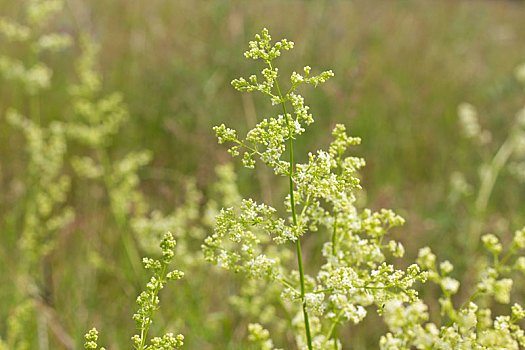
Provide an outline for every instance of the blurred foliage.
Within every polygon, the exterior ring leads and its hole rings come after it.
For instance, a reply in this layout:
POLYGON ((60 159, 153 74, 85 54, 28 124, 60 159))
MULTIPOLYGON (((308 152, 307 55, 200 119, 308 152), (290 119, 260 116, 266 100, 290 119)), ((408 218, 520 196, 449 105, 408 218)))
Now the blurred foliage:
MULTIPOLYGON (((441 260, 452 260, 461 274, 469 263, 462 254, 474 196, 458 201, 450 200, 450 176, 459 170, 477 191, 480 164, 491 158, 508 134, 515 114, 525 104, 524 88, 514 78, 514 68, 525 59, 525 8, 522 2, 492 1, 461 2, 455 1, 282 1, 168 0, 142 1, 66 0, 64 9, 47 26, 51 30, 72 35, 76 44, 59 54, 43 53, 37 57, 52 68, 52 87, 32 98, 32 108, 23 87, 2 78, 0 86, 0 210, 0 335, 8 328, 5 315, 32 313, 13 287, 8 289, 19 258, 14 254, 24 215, 28 156, 23 133, 7 122, 6 111, 15 105, 23 114, 38 105, 40 126, 47 128, 57 121, 66 122, 72 118, 69 88, 77 80, 74 61, 80 54, 79 38, 86 33, 101 46, 96 68, 104 78, 102 89, 106 92, 120 91, 130 116, 106 148, 109 159, 122 159, 128 153, 147 149, 153 156, 151 163, 138 171, 141 189, 150 207, 168 213, 183 205, 189 177, 195 179, 204 196, 196 201, 203 207, 211 195, 215 166, 230 159, 224 148, 218 147, 211 127, 223 122, 242 130, 271 111, 258 98, 239 96, 229 84, 234 77, 248 75, 249 63, 240 56, 247 41, 264 26, 278 37, 292 38, 297 44, 293 54, 279 63, 285 77, 294 60, 334 70, 336 76, 323 88, 304 93, 317 117, 317 128, 295 146, 298 157, 328 144, 331 127, 337 122, 345 123, 350 134, 364 139, 358 153, 368 161, 361 173, 364 188, 362 205, 393 208, 408 220, 404 228, 393 233, 406 245, 407 261, 413 261, 419 247, 429 245, 441 260), (477 107, 481 126, 491 131, 493 141, 481 149, 463 137, 458 123, 457 106, 466 101, 477 107)), ((131 334, 134 300, 146 277, 136 277, 121 247, 122 226, 113 218, 103 184, 73 178, 66 204, 75 209, 75 220, 56 235, 55 250, 45 257, 43 267, 46 295, 35 308, 41 314, 49 314, 62 327, 54 333, 67 332, 80 346, 83 332, 94 324, 105 332, 100 337, 111 349, 125 348, 131 334), (103 270, 96 262, 101 258, 112 263, 103 270), (123 280, 121 289, 112 288, 116 276, 123 280)), ((165 293, 163 306, 171 302, 175 309, 163 312, 161 325, 176 323, 176 330, 185 334, 189 349, 247 349, 240 339, 245 339, 247 322, 229 309, 224 297, 237 288, 214 270, 197 273, 181 266, 189 277, 165 293), (210 314, 205 328, 199 314, 210 314), (225 289, 216 295, 218 282, 225 289)), ((480 231, 495 233, 509 242, 510 232, 524 225, 525 189, 506 168, 499 175, 483 216, 480 231)), ((261 171, 256 180, 241 170, 237 183, 243 196, 261 192, 270 205, 286 191, 286 184, 261 171)), ((356 349, 375 348, 384 328, 370 326, 376 320, 372 319, 348 331, 356 349)), ((35 53, 19 44, 1 41, 1 53, 28 62, 36 62, 35 53)), ((23 19, 24 1, 0 0, 0 17, 23 19)), ((83 152, 79 145, 68 148, 68 156, 83 152)), ((312 239, 304 244, 306 250, 319 244, 312 239)), ((65 346, 55 339, 50 348, 65 346)), ((66 166, 68 176, 74 171, 66 166)))

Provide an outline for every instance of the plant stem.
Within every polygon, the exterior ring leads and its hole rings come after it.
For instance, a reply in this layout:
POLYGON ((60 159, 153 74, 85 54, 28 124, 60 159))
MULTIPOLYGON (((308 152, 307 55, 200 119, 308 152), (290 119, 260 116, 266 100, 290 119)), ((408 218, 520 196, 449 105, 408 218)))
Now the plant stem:
POLYGON ((334 350, 338 350, 337 335, 338 331, 337 327, 337 323, 336 325, 335 323, 332 337, 333 340, 334 338, 334 350))
POLYGON ((485 211, 490 196, 496 180, 501 170, 511 155, 514 150, 515 140, 514 134, 511 134, 502 145, 494 157, 489 167, 489 170, 482 177, 482 184, 475 204, 476 210, 480 213, 485 211))
POLYGON ((332 236, 332 255, 335 256, 336 254, 336 241, 337 235, 336 237, 337 231, 337 226, 338 216, 337 211, 335 214, 333 231, 332 236))
MULTIPOLYGON (((334 204, 334 222, 332 236, 332 256, 336 257, 337 247, 336 248, 337 241, 338 216, 338 213, 334 204)), ((338 335, 337 322, 333 324, 332 338, 334 341, 334 350, 338 350, 338 346, 337 339, 338 335)), ((339 150, 338 157, 338 165, 337 176, 339 177, 341 173, 341 158, 342 156, 340 151, 339 150)))
POLYGON ((345 310, 344 309, 339 312, 325 337, 325 340, 323 346, 324 347, 329 339, 333 337, 335 344, 334 349, 337 349, 337 325, 345 310))
MULTIPOLYGON (((290 201, 293 221, 293 225, 297 228, 297 217, 295 207, 293 183, 293 172, 294 168, 293 153, 293 139, 291 135, 290 125, 286 108, 278 83, 275 81, 276 90, 281 101, 285 120, 287 126, 290 131, 289 142, 289 155, 290 159, 289 178, 289 185, 290 201)), ((305 289, 303 265, 301 251, 300 241, 297 236, 296 243, 296 248, 299 272, 300 280, 301 293, 302 307, 304 319, 307 344, 309 350, 312 350, 312 342, 308 314, 306 307, 305 294, 305 289)), ((271 62, 269 64, 271 69, 273 69, 271 62)))
POLYGON ((301 251, 300 242, 298 238, 296 241, 296 247, 298 262, 300 278, 302 306, 306 333, 307 343, 309 350, 312 350, 312 345, 311 334, 310 330, 309 323, 308 313, 306 309, 305 292, 304 276, 302 260, 301 255, 301 251))
POLYGON ((482 230, 482 218, 486 211, 489 199, 493 191, 494 186, 501 171, 514 151, 515 147, 515 134, 512 130, 510 134, 498 150, 494 157, 488 165, 487 171, 482 173, 481 178, 481 184, 475 203, 475 218, 470 226, 470 240, 467 240, 468 246, 467 246, 469 254, 472 254, 472 250, 476 245, 475 243, 478 241, 482 230))
MULTIPOLYGON (((165 282, 164 280, 167 267, 167 264, 163 264, 163 266, 162 271, 161 271, 159 280, 151 297, 151 305, 155 305, 155 301, 159 292, 162 287, 160 286, 165 282)), ((145 327, 141 329, 141 343, 139 349, 139 350, 143 350, 145 346, 147 338, 149 327, 151 323, 148 323, 145 327)), ((153 313, 156 309, 152 307, 148 316, 148 319, 151 320, 152 318, 153 313)))
MULTIPOLYGON (((332 239, 332 255, 335 256, 336 254, 337 232, 338 220, 338 214, 336 209, 334 205, 334 214, 335 212, 332 239)), ((341 162, 342 155, 340 150, 338 153, 338 165, 337 176, 339 177, 341 173, 341 167, 342 169, 341 162)))

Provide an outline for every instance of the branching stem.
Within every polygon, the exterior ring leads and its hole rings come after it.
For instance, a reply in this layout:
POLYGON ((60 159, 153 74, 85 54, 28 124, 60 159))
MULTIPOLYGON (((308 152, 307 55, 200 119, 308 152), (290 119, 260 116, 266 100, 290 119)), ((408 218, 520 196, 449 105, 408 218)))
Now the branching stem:
MULTIPOLYGON (((157 282, 155 289, 151 296, 151 305, 154 305, 161 287, 164 282, 165 274, 166 274, 167 264, 163 264, 162 270, 160 274, 160 278, 157 282)), ((143 350, 146 344, 147 336, 151 321, 145 325, 141 330, 141 342, 139 346, 138 350, 143 350)), ((153 313, 156 309, 152 307, 149 312, 147 319, 151 320, 153 313)))
MULTIPOLYGON (((286 110, 286 106, 277 81, 275 81, 276 88, 282 107, 287 128, 290 130, 289 143, 289 160, 290 164, 289 173, 289 189, 291 209, 292 213, 293 224, 297 229, 297 217, 295 207, 294 195, 293 178, 294 170, 293 145, 293 138, 291 134, 289 118, 286 110)), ((304 274, 300 242, 299 237, 296 240, 296 248, 299 272, 300 279, 301 295, 303 313, 305 326, 305 330, 308 349, 312 350, 312 341, 308 313, 306 308, 305 291, 304 274)), ((269 66, 273 71, 273 66, 271 62, 269 62, 269 66)))

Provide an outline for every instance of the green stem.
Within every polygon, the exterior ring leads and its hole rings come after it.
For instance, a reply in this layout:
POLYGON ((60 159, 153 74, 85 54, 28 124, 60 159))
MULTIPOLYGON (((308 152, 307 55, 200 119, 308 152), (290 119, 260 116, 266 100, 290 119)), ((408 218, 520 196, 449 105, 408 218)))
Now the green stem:
POLYGON ((337 229, 338 219, 338 215, 339 214, 335 213, 334 224, 332 236, 332 255, 335 256, 336 254, 336 245, 337 235, 336 237, 337 229))
POLYGON ((491 163, 488 171, 482 178, 482 184, 476 200, 475 206, 478 213, 484 212, 487 206, 488 200, 492 192, 496 180, 501 170, 513 152, 515 143, 515 137, 513 132, 502 145, 494 157, 491 163))
MULTIPOLYGON (((334 223, 332 237, 332 255, 335 256, 336 254, 337 232, 338 220, 338 214, 334 207, 334 223)), ((341 162, 342 155, 340 150, 338 153, 338 165, 337 176, 339 177, 341 173, 341 167, 342 169, 341 162)))
POLYGON ((466 240, 468 253, 472 254, 481 234, 482 228, 482 218, 486 211, 489 199, 492 193, 496 181, 501 171, 514 151, 515 147, 515 132, 511 131, 508 137, 498 150, 488 167, 487 171, 482 173, 481 178, 481 184, 475 203, 475 218, 472 222, 469 229, 470 229, 469 239, 466 240))
POLYGON ((333 340, 334 338, 334 350, 338 350, 338 346, 337 342, 338 332, 337 324, 335 324, 333 333, 332 338, 333 340))
POLYGON ((513 256, 515 254, 517 247, 513 244, 510 249, 500 261, 499 260, 499 266, 498 266, 496 266, 496 267, 499 272, 499 267, 500 266, 505 265, 505 264, 509 258, 513 256))
MULTIPOLYGON (((167 264, 163 264, 162 272, 161 272, 159 281, 158 281, 151 299, 151 304, 154 305, 155 301, 163 283, 165 282, 164 279, 167 266, 167 264)), ((149 325, 152 323, 148 323, 147 326, 141 329, 141 343, 139 349, 139 350, 143 350, 144 348, 147 337, 148 329, 149 331, 149 325)), ((151 308, 148 318, 150 321, 152 318, 153 313, 155 310, 155 308, 151 308)))
MULTIPOLYGON (((308 313, 306 308, 304 275, 302 257, 299 237, 296 238, 296 248, 299 272, 300 280, 301 293, 302 307, 304 319, 307 344, 309 350, 312 350, 312 341, 308 313)), ((293 221, 293 225, 297 228, 297 217, 295 207, 293 183, 293 172, 294 168, 293 153, 293 138, 290 133, 289 140, 289 155, 290 159, 289 178, 289 185, 290 201, 293 221)), ((276 89, 282 105, 286 125, 291 133, 290 126, 286 109, 285 102, 283 98, 278 84, 276 80, 275 83, 276 89)), ((269 62, 269 66, 273 71, 273 66, 271 62, 269 62)))
MULTIPOLYGON (((337 239, 338 217, 338 213, 334 204, 334 223, 332 235, 332 256, 336 256, 337 249, 336 244, 337 246, 337 239)), ((337 339, 338 335, 337 334, 337 323, 334 323, 333 326, 332 338, 334 339, 334 350, 338 350, 337 339)), ((341 153, 339 150, 338 155, 338 168, 337 175, 340 176, 341 170, 341 153)))
MULTIPOLYGON (((264 156, 262 154, 262 153, 257 150, 256 147, 251 147, 242 141, 237 140, 233 141, 235 142, 239 145, 247 149, 260 157, 264 156)), ((280 168, 283 172, 284 174, 288 176, 288 170, 284 168, 281 164, 276 164, 276 166, 280 168)))
POLYGON ((343 309, 338 313, 329 330, 325 337, 325 341, 323 345, 323 347, 330 338, 333 338, 335 342, 334 349, 337 349, 337 325, 340 319, 343 315, 345 310, 343 309))

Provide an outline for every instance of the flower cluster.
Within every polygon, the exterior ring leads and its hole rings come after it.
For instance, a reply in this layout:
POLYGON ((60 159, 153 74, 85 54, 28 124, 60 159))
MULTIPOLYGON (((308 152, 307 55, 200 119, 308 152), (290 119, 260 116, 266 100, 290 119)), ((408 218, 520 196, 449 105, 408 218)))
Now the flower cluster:
POLYGON ((96 70, 96 59, 98 55, 98 47, 89 37, 84 36, 81 41, 82 53, 75 63, 77 75, 79 79, 78 83, 70 86, 69 90, 72 98, 72 105, 73 114, 70 119, 68 125, 68 135, 73 139, 92 147, 99 148, 110 145, 111 137, 117 133, 121 127, 129 118, 128 111, 123 101, 122 94, 115 92, 104 96, 102 93, 102 77, 96 70))
POLYGON ((55 17, 64 4, 61 0, 29 0, 16 20, 0 16, 0 39, 2 46, 0 57, 0 79, 4 85, 10 87, 2 110, 7 134, 18 130, 25 138, 24 149, 26 157, 20 157, 23 171, 14 175, 19 185, 16 195, 18 203, 8 215, 14 218, 12 227, 2 235, 13 238, 12 252, 14 259, 10 267, 15 273, 7 278, 15 283, 11 291, 13 306, 10 310, 4 339, 0 339, 0 349, 26 349, 32 346, 30 330, 38 314, 43 315, 37 308, 43 297, 53 289, 44 276, 50 255, 56 250, 61 233, 72 224, 75 214, 68 202, 71 188, 71 178, 67 172, 66 158, 68 149, 65 124, 54 115, 47 119, 40 96, 52 86, 53 71, 50 62, 57 51, 63 51, 71 45, 72 40, 69 34, 56 31, 46 24, 55 17), (8 56, 7 52, 15 52, 17 57, 8 56))
MULTIPOLYGON (((24 19, 25 23, 21 23, 8 18, 0 17, 0 36, 4 37, 9 43, 26 44, 35 55, 42 52, 57 52, 69 47, 73 43, 71 38, 67 33, 54 32, 48 33, 44 32, 44 25, 62 9, 64 3, 60 0, 31 0, 26 8, 24 19)), ((9 81, 18 82, 29 95, 34 96, 43 90, 50 87, 52 75, 52 70, 45 63, 40 61, 34 62, 26 62, 0 54, 0 76, 9 81)))
MULTIPOLYGON (((90 350, 95 350, 99 349, 98 346, 98 332, 96 328, 93 328, 87 332, 84 337, 86 341, 84 344, 84 348, 90 350)), ((105 350, 105 348, 101 346, 100 350, 105 350)))
POLYGON ((113 215, 119 226, 127 229, 127 223, 131 216, 141 217, 146 210, 142 193, 138 190, 139 182, 138 171, 152 160, 151 152, 144 150, 129 152, 118 160, 113 160, 108 152, 108 147, 130 116, 121 94, 116 92, 105 95, 102 90, 102 78, 96 69, 96 60, 98 53, 98 48, 89 37, 83 36, 81 42, 82 53, 76 62, 76 71, 79 82, 69 87, 72 104, 72 114, 65 126, 66 133, 70 141, 87 146, 86 155, 72 157, 71 165, 79 176, 93 180, 102 180, 108 194, 113 215))
POLYGON ((152 345, 146 346, 148 330, 153 321, 152 316, 154 311, 157 310, 160 302, 158 296, 159 291, 163 288, 165 283, 170 280, 176 280, 180 279, 184 276, 183 272, 176 270, 167 272, 167 269, 174 256, 174 250, 176 243, 171 233, 166 233, 160 245, 162 252, 162 258, 158 260, 144 257, 143 262, 145 268, 153 271, 154 275, 150 280, 145 291, 138 296, 137 301, 139 308, 133 317, 140 333, 133 336, 132 339, 136 348, 140 350, 152 349, 174 349, 182 346, 184 337, 181 335, 174 336, 170 332, 161 338, 153 338, 151 341, 152 345))
POLYGON ((32 189, 28 194, 30 204, 26 210, 25 214, 23 231, 21 236, 22 260, 29 264, 38 263, 42 257, 47 256, 54 247, 54 236, 74 219, 74 210, 65 204, 70 187, 70 176, 63 174, 64 161, 66 150, 66 142, 63 124, 59 122, 53 122, 48 128, 44 128, 13 110, 8 110, 7 119, 10 123, 23 131, 27 141, 27 151, 29 155, 28 173, 32 189))
POLYGON ((16 307, 11 311, 6 323, 6 329, 5 338, 0 337, 0 350, 21 349, 30 349, 30 342, 27 336, 27 323, 31 321, 34 317, 35 309, 35 304, 32 299, 26 298, 26 299, 18 303, 16 307))
POLYGON ((468 103, 463 103, 458 106, 458 111, 459 121, 462 128, 463 133, 466 138, 477 140, 479 143, 484 144, 488 143, 491 139, 491 135, 490 131, 482 129, 479 123, 478 113, 474 106, 468 103))
MULTIPOLYGON (((9 123, 22 131, 26 139, 29 158, 27 169, 28 178, 31 189, 27 191, 26 203, 30 203, 25 210, 21 240, 22 260, 29 265, 28 271, 32 271, 31 264, 38 263, 40 259, 50 253, 54 246, 54 235, 73 220, 73 209, 65 205, 70 186, 70 177, 63 172, 67 147, 65 125, 57 120, 45 125, 41 120, 36 96, 51 85, 52 70, 43 61, 33 60, 29 63, 0 54, 0 76, 5 80, 18 83, 30 98, 25 102, 31 106, 26 116, 13 106, 6 113, 6 118, 9 123)), ((6 18, 0 17, 0 35, 9 42, 25 47, 29 51, 37 54, 43 51, 59 51, 71 45, 71 39, 69 35, 57 32, 45 32, 44 26, 62 7, 62 1, 54 0, 34 0, 29 2, 23 17, 23 23, 6 18)))
POLYGON ((390 330, 380 341, 381 349, 448 349, 452 348, 467 349, 518 349, 525 346, 525 333, 517 322, 525 317, 525 312, 520 304, 515 303, 510 309, 510 315, 500 315, 493 318, 490 306, 491 299, 503 304, 509 304, 511 299, 512 279, 502 276, 509 275, 514 271, 521 271, 520 262, 524 259, 516 253, 525 246, 523 239, 525 229, 517 230, 512 243, 505 255, 501 256, 503 247, 498 238, 491 234, 483 235, 482 240, 486 249, 493 257, 492 265, 483 268, 474 289, 466 301, 460 307, 455 307, 451 296, 459 292, 460 282, 449 276, 454 267, 449 261, 445 261, 436 266, 436 257, 427 246, 419 251, 418 264, 429 270, 428 277, 441 288, 442 294, 439 302, 443 319, 448 321, 440 325, 429 321, 428 307, 421 301, 406 306, 401 300, 393 300, 386 303, 384 310, 385 320, 390 330))
POLYGON ((289 50, 293 48, 293 43, 284 39, 272 45, 270 36, 266 28, 262 33, 256 35, 256 40, 250 43, 250 48, 244 56, 254 59, 262 59, 268 67, 264 68, 261 73, 264 78, 264 82, 260 83, 256 75, 252 75, 249 79, 240 78, 232 81, 232 85, 239 91, 259 91, 268 96, 273 105, 283 105, 283 113, 274 117, 266 118, 249 131, 244 140, 238 138, 235 130, 222 125, 214 127, 219 143, 230 141, 236 144, 228 151, 234 156, 238 156, 243 151, 243 164, 249 168, 254 168, 256 156, 265 164, 273 168, 276 174, 290 176, 289 162, 281 159, 286 149, 286 143, 305 132, 305 127, 313 122, 313 118, 309 112, 309 107, 304 104, 304 98, 296 92, 298 88, 302 83, 309 83, 315 86, 326 81, 335 74, 331 71, 326 71, 316 76, 309 77, 311 69, 309 66, 304 67, 304 76, 295 72, 290 77, 292 87, 285 93, 281 92, 277 83, 279 71, 274 65, 273 60, 281 55, 281 50, 289 50), (294 115, 287 113, 285 104, 289 102, 294 110, 294 115))
MULTIPOLYGON (((162 255, 161 259, 144 258, 143 263, 145 268, 153 271, 153 275, 147 284, 146 289, 138 296, 137 301, 139 308, 133 316, 139 332, 132 337, 135 349, 140 350, 170 350, 177 349, 183 346, 184 336, 180 334, 166 333, 161 337, 155 337, 150 340, 150 345, 147 344, 148 330, 153 322, 152 318, 153 314, 159 307, 160 301, 158 295, 160 291, 168 281, 181 279, 185 274, 178 270, 174 270, 167 272, 169 266, 174 256, 174 250, 176 243, 169 231, 164 237, 160 244, 162 255)), ((94 327, 85 336, 86 342, 84 346, 87 349, 98 350, 98 332, 94 327)), ((104 350, 104 348, 99 349, 104 350)))
MULTIPOLYGON (((282 51, 292 49, 293 44, 285 39, 273 44, 266 28, 250 45, 245 57, 263 60, 267 66, 262 72, 264 80, 261 84, 254 74, 248 79, 234 79, 231 84, 238 90, 247 92, 258 91, 268 96, 273 105, 280 105, 281 112, 260 122, 241 139, 234 129, 222 125, 214 127, 219 143, 230 142, 234 144, 228 151, 234 156, 242 154, 244 167, 253 168, 257 159, 274 170, 275 175, 288 177, 290 190, 284 202, 288 214, 282 219, 275 208, 246 198, 234 205, 222 209, 217 217, 214 233, 207 238, 203 247, 205 258, 222 267, 244 274, 253 280, 273 281, 281 289, 281 308, 289 310, 289 302, 299 302, 303 308, 291 312, 296 315, 292 321, 299 348, 322 349, 341 345, 335 334, 338 325, 348 321, 359 323, 367 314, 366 306, 376 305, 381 313, 384 304, 392 300, 411 303, 418 302, 417 292, 413 288, 415 282, 425 280, 427 275, 416 263, 401 271, 387 262, 386 251, 395 256, 402 256, 405 248, 398 242, 385 240, 385 235, 394 227, 402 225, 404 220, 390 210, 371 211, 367 209, 361 212, 355 207, 355 191, 360 188, 357 172, 364 164, 364 159, 344 156, 348 147, 360 143, 360 139, 347 136, 344 125, 336 125, 332 133, 334 138, 327 151, 322 150, 308 154, 308 162, 295 164, 293 156, 293 142, 314 120, 303 98, 296 90, 304 83, 318 85, 334 75, 331 70, 310 78, 311 67, 305 66, 303 74, 292 72, 289 90, 283 94, 278 82, 279 71, 273 63, 282 51), (307 233, 315 231, 326 236, 323 252, 324 263, 314 277, 304 273, 300 241, 307 238, 307 233), (289 259, 290 255, 286 249, 288 243, 296 246, 298 270, 291 268, 289 259), (286 112, 290 104, 294 113, 286 112)), ((266 349, 274 348, 268 332, 258 324, 250 325, 250 338, 266 349)), ((242 304, 242 296, 236 299, 236 304, 242 304)))
POLYGON ((249 324, 248 327, 249 334, 248 339, 253 342, 259 345, 261 350, 279 350, 274 347, 273 342, 270 338, 269 330, 264 329, 260 324, 256 323, 254 324, 249 324))

